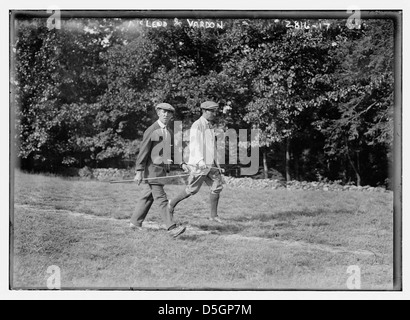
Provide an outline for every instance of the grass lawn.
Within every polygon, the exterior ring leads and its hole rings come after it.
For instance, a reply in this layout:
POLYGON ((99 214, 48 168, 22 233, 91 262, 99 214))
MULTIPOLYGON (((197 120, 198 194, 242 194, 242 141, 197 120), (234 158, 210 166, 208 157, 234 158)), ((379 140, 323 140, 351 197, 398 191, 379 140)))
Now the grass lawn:
MULTIPOLYGON (((209 222, 208 188, 205 184, 199 193, 181 203, 175 211, 176 221, 189 225, 191 231, 176 239, 172 239, 161 229, 148 228, 142 232, 132 232, 128 227, 128 221, 134 209, 142 188, 133 183, 113 184, 15 172, 15 178, 11 259, 12 288, 21 289, 47 288, 48 267, 54 265, 61 269, 61 289, 195 289, 262 289, 271 290, 304 289, 347 290, 348 266, 355 265, 361 269, 361 290, 391 290, 393 286, 393 193, 255 190, 224 188, 220 202, 220 215, 227 220, 224 226, 209 222)), ((162 225, 158 207, 154 204, 147 218, 147 225, 162 225)), ((169 197, 173 197, 182 189, 182 185, 170 185, 165 187, 169 197)))

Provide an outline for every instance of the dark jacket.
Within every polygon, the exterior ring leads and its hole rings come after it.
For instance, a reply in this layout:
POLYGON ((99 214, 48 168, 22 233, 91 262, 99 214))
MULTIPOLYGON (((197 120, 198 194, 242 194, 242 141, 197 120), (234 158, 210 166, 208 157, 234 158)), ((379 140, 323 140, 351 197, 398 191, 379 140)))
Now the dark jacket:
MULTIPOLYGON (((149 178, 164 177, 169 171, 169 166, 170 162, 167 160, 172 159, 173 134, 172 130, 167 127, 168 133, 167 141, 164 141, 163 132, 157 120, 145 131, 143 137, 136 163, 136 171, 144 171, 143 177, 144 179, 149 178)), ((164 184, 164 179, 157 180, 153 179, 146 182, 153 184, 164 184)))

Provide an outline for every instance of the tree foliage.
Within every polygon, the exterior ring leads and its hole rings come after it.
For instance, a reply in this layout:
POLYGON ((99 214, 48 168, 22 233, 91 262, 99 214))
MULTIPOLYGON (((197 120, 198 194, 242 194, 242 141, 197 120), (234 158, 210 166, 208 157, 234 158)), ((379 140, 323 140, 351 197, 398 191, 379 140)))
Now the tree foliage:
MULTIPOLYGON (((226 21, 225 28, 208 29, 169 24, 166 28, 146 28, 135 19, 63 19, 61 29, 48 30, 45 19, 18 19, 13 47, 14 75, 16 118, 16 139, 18 154, 24 168, 55 170, 61 167, 133 166, 143 132, 155 120, 154 105, 165 100, 177 108, 175 118, 184 122, 185 130, 200 115, 200 102, 211 99, 220 103, 224 110, 219 125, 224 128, 261 129, 260 145, 266 164, 295 179, 340 179, 346 182, 377 184, 385 183, 392 160, 394 80, 394 26, 391 20, 366 20, 360 29, 348 29, 343 21, 334 20, 331 28, 290 28, 281 20, 254 19, 226 21)), ((317 24, 320 20, 305 20, 306 24, 317 24)))

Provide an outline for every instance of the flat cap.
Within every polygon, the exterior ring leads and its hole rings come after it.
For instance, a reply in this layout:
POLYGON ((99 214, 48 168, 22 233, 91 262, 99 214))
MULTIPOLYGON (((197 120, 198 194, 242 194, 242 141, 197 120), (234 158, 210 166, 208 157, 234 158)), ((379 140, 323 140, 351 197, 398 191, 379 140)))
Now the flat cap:
POLYGON ((201 109, 209 110, 213 110, 218 108, 219 106, 218 104, 212 101, 206 101, 201 104, 201 109))
POLYGON ((173 106, 167 103, 161 103, 155 106, 155 110, 161 109, 165 110, 169 110, 170 111, 175 112, 175 110, 173 106))

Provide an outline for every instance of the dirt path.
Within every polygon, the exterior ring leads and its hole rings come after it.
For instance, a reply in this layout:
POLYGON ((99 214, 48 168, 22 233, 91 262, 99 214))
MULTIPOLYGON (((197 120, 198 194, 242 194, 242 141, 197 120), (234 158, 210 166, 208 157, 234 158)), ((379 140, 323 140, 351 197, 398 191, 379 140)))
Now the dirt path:
MULTIPOLYGON (((334 247, 320 244, 316 244, 299 241, 279 240, 270 238, 266 238, 247 236, 243 236, 239 234, 233 234, 227 235, 219 234, 215 231, 205 231, 190 225, 188 225, 184 236, 201 235, 209 235, 211 234, 220 238, 226 241, 243 242, 266 242, 275 246, 301 248, 306 251, 319 251, 336 254, 348 254, 369 256, 373 256, 377 257, 382 255, 371 251, 365 250, 351 250, 341 247, 334 247)), ((68 210, 42 207, 26 205, 15 204, 15 208, 23 208, 29 210, 33 210, 51 213, 56 213, 89 220, 110 221, 111 223, 120 225, 126 227, 128 227, 129 220, 124 220, 107 217, 102 217, 89 214, 81 213, 68 210)), ((163 229, 163 227, 157 223, 148 221, 144 223, 144 227, 148 229, 155 230, 163 229)))

